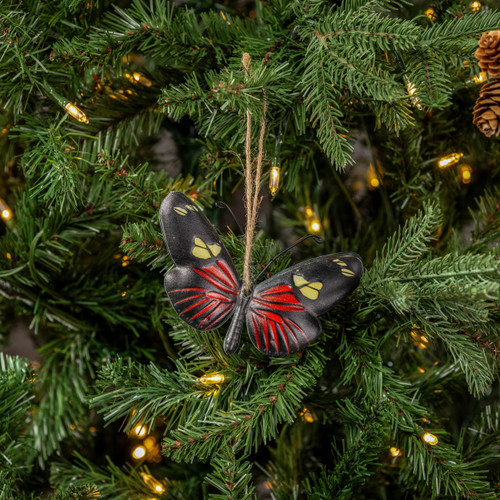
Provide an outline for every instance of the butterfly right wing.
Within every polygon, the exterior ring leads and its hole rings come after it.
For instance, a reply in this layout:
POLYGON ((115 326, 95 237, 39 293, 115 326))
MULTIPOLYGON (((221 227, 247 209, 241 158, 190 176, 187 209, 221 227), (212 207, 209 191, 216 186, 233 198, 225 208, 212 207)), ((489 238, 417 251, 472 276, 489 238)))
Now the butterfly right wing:
POLYGON ((331 309, 357 287, 363 274, 363 266, 360 256, 352 252, 346 252, 317 257, 292 266, 266 280, 255 287, 247 311, 247 327, 250 339, 256 348, 267 355, 276 356, 286 355, 300 351, 316 340, 321 332, 321 325, 317 317, 331 309))
POLYGON ((191 326, 200 330, 213 330, 223 324, 232 315, 240 287, 240 280, 230 256, 215 229, 198 207, 185 194, 173 191, 163 200, 160 210, 160 222, 164 239, 170 255, 176 266, 165 275, 165 289, 174 308, 181 318, 191 326))

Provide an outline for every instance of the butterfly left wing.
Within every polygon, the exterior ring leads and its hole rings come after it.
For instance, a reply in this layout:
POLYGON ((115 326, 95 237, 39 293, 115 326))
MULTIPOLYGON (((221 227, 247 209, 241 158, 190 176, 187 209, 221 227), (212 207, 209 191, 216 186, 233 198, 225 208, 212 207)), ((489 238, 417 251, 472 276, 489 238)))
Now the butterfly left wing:
POLYGON ((351 252, 346 252, 318 257, 292 266, 256 286, 247 310, 246 321, 250 338, 254 346, 263 353, 274 356, 298 352, 317 339, 321 331, 321 325, 317 317, 326 312, 348 295, 357 287, 363 274, 363 266, 360 256, 351 252))
POLYGON ((233 313, 241 283, 236 270, 227 250, 220 239, 215 229, 198 207, 185 194, 173 191, 163 200, 160 210, 160 223, 167 248, 176 267, 165 275, 165 289, 174 308, 181 318, 194 328, 201 330, 216 329, 226 321, 233 313))

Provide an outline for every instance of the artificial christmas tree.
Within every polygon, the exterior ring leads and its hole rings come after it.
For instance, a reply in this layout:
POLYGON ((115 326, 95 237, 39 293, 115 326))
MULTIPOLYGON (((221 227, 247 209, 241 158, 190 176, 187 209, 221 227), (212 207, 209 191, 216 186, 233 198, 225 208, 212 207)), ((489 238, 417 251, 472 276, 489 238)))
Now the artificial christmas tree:
MULTIPOLYGON (((0 354, 0 498, 226 499, 263 498, 497 498, 499 490, 498 446, 500 437, 498 369, 499 327, 500 146, 486 108, 472 110, 484 79, 483 94, 497 84, 496 75, 482 75, 475 54, 482 34, 500 30, 500 13, 487 3, 338 0, 244 2, 166 1, 61 0, 57 2, 5 0, 0 1, 1 40, 0 205, 0 330, 5 353, 0 354), (223 346, 228 324, 213 331, 197 330, 187 308, 201 314, 200 303, 181 309, 172 277, 167 279, 168 298, 163 287, 164 276, 177 277, 177 237, 190 258, 232 261, 230 278, 216 270, 204 275, 230 289, 233 276, 240 276, 244 298, 286 277, 287 304, 303 308, 338 289, 330 267, 318 266, 310 276, 303 266, 333 254, 348 255, 352 262, 336 256, 335 279, 360 281, 314 318, 322 328, 306 348, 276 357, 297 332, 278 297, 251 296, 264 303, 267 320, 248 314, 250 328, 260 332, 255 341, 223 346), (162 200, 177 200, 172 209, 178 220, 196 212, 195 225, 163 221, 165 246, 159 216, 162 200), (22 318, 38 351, 19 356, 17 316, 22 318), (489 121, 490 138, 477 129, 472 119, 489 121), (281 256, 276 256, 308 234, 315 235, 281 256), (232 208, 236 222, 214 205, 232 208)), ((488 70, 496 64, 488 52, 488 70)))

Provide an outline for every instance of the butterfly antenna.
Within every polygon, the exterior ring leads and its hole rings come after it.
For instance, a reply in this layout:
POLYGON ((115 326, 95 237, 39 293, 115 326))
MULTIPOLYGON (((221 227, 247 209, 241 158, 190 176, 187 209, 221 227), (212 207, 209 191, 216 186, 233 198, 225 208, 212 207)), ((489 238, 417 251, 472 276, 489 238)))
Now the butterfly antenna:
POLYGON ((215 206, 218 208, 225 208, 228 210, 232 217, 235 223, 239 229, 241 234, 245 234, 240 224, 239 223, 230 207, 224 202, 219 200, 220 201, 215 202, 215 206))
POLYGON ((298 240, 293 244, 279 253, 274 257, 270 261, 259 274, 255 279, 255 282, 264 274, 271 264, 275 261, 281 256, 289 251, 296 246, 300 244, 307 239, 313 238, 316 243, 322 243, 322 238, 316 235, 309 234, 303 237, 298 240))

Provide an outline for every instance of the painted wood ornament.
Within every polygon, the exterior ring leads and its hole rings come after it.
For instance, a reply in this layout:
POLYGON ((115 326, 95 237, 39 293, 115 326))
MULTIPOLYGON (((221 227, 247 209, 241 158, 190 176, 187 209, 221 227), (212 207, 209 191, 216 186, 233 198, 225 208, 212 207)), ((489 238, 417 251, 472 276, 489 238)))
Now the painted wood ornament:
POLYGON ((357 288, 363 273, 362 259, 354 252, 345 252, 317 257, 292 266, 264 281, 257 283, 258 278, 252 282, 246 292, 241 279, 228 252, 215 229, 198 207, 184 193, 172 192, 163 200, 160 210, 160 221, 164 239, 175 267, 165 274, 165 289, 174 308, 181 318, 192 327, 205 331, 217 329, 232 317, 224 342, 224 350, 228 355, 236 352, 240 344, 241 332, 245 320, 250 340, 256 349, 270 356, 282 356, 300 351, 316 340, 322 331, 318 317, 331 309, 357 288))

